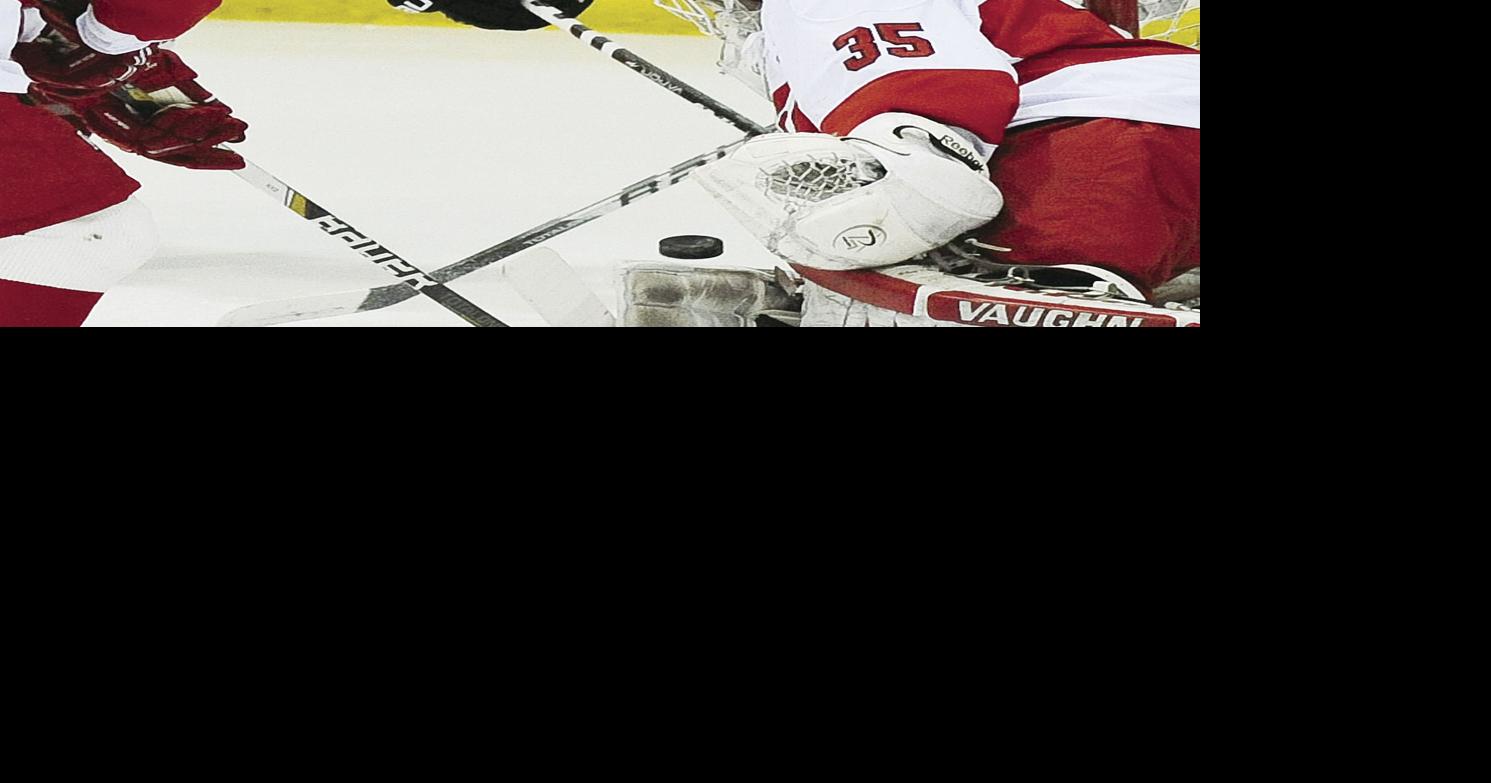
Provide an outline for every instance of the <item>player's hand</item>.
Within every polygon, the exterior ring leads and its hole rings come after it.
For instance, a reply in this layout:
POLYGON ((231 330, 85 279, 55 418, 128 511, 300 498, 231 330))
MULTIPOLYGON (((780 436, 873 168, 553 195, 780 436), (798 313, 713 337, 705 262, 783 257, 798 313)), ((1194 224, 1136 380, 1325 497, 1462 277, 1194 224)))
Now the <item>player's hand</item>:
POLYGON ((172 51, 159 51, 148 68, 138 72, 130 83, 104 95, 59 98, 33 87, 32 96, 38 103, 51 104, 48 109, 124 150, 162 163, 194 169, 217 170, 237 170, 245 167, 245 160, 234 151, 216 148, 220 144, 244 141, 248 124, 233 116, 232 109, 218 100, 196 81, 197 74, 172 51))
MULTIPOLYGON (((402 10, 417 13, 441 12, 454 21, 487 29, 514 30, 532 30, 546 27, 546 23, 525 8, 519 0, 388 0, 389 4, 402 10)), ((570 17, 577 16, 589 7, 594 0, 544 0, 570 17)))
POLYGON ((231 108, 219 101, 196 81, 197 74, 172 51, 160 51, 150 70, 142 71, 131 83, 126 99, 119 94, 111 94, 81 107, 79 113, 94 133, 127 151, 168 164, 193 169, 218 170, 237 170, 246 167, 243 158, 231 150, 217 149, 217 145, 244 141, 248 124, 234 116, 231 108))
POLYGON ((233 116, 231 108, 219 102, 173 104, 152 112, 145 111, 114 96, 107 96, 84 110, 82 117, 94 134, 129 152, 170 165, 199 170, 239 170, 246 166, 244 159, 234 151, 218 148, 219 144, 244 141, 247 124, 233 116))

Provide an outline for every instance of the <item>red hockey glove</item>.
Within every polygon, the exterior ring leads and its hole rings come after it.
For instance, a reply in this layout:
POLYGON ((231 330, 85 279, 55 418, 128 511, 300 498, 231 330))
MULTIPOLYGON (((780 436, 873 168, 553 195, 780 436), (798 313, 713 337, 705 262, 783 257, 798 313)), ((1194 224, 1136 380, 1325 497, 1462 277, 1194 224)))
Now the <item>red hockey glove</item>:
POLYGON ((62 98, 33 87, 32 98, 40 105, 65 119, 129 152, 163 163, 193 169, 218 170, 240 170, 246 165, 242 157, 230 150, 216 148, 219 144, 244 141, 248 124, 232 116, 232 109, 216 99, 195 80, 196 74, 173 52, 160 51, 147 69, 138 74, 135 81, 105 95, 85 98, 62 98))
POLYGON ((243 141, 249 125, 232 115, 232 109, 219 101, 195 80, 197 75, 174 52, 160 51, 148 70, 142 71, 129 86, 126 100, 116 93, 76 105, 76 111, 94 133, 125 150, 160 162, 192 169, 235 170, 244 168, 245 162, 237 153, 216 147, 220 144, 243 141))
POLYGON ((196 104, 186 103, 169 105, 147 114, 113 96, 107 96, 84 110, 83 118, 93 132, 124 150, 160 162, 190 169, 209 170, 238 170, 245 167, 245 160, 235 152, 217 147, 221 143, 244 141, 247 124, 231 116, 231 109, 220 103, 196 104))

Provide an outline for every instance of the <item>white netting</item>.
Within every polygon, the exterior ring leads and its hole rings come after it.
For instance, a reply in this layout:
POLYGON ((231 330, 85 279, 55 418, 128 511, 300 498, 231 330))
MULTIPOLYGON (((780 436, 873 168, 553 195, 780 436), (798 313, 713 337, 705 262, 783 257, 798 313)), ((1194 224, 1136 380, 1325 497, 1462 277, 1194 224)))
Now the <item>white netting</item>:
POLYGON ((732 27, 745 32, 741 37, 760 30, 760 2, 750 2, 743 0, 654 0, 654 5, 694 24, 704 34, 728 39, 732 31, 728 29, 732 27))
POLYGON ((884 177, 885 171, 878 161, 866 155, 852 154, 847 151, 843 154, 831 153, 812 154, 803 159, 761 173, 757 184, 761 191, 793 208, 820 202, 865 186, 884 177))
POLYGON ((718 64, 722 72, 740 80, 764 97, 771 98, 764 69, 764 38, 761 34, 761 0, 654 0, 654 5, 693 24, 703 33, 721 39, 724 43, 720 59, 718 64))
POLYGON ((1139 0, 1140 24, 1140 37, 1170 41, 1200 49, 1200 0, 1139 0))

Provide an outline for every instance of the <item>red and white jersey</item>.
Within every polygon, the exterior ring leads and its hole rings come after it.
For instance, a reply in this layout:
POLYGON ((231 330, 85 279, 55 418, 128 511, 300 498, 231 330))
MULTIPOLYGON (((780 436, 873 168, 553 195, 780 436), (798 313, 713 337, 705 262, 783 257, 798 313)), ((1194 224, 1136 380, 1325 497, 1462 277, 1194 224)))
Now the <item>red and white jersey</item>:
MULTIPOLYGON (((151 44, 173 39, 190 29, 220 5, 221 0, 95 0, 78 20, 78 29, 83 42, 94 50, 108 54, 124 54, 142 49, 151 44)), ((42 31, 43 25, 35 7, 37 0, 0 0, 0 92, 25 93, 29 82, 19 66, 9 58, 16 44, 33 40, 42 31)))
POLYGON ((1009 127, 1055 118, 1087 117, 1124 119, 1200 128, 1200 53, 1177 44, 1133 39, 1064 0, 766 0, 762 18, 767 50, 767 76, 783 130, 845 134, 870 117, 887 112, 910 112, 970 131, 987 143, 986 154, 1000 143, 1009 127))

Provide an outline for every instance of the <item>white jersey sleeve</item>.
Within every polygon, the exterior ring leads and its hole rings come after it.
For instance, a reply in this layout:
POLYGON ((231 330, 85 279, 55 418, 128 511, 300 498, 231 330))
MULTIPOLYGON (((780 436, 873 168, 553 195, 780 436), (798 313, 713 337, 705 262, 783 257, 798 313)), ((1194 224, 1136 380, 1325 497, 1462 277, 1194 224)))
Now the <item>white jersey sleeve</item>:
POLYGON ((970 131, 988 142, 997 144, 1019 105, 1019 93, 1014 65, 1009 55, 996 47, 980 30, 979 3, 974 0, 780 0, 764 4, 763 27, 770 46, 769 71, 776 100, 793 129, 843 134, 876 114, 893 112, 917 114, 970 131))

